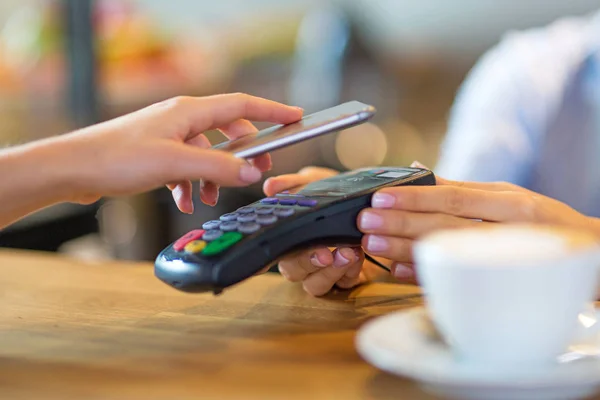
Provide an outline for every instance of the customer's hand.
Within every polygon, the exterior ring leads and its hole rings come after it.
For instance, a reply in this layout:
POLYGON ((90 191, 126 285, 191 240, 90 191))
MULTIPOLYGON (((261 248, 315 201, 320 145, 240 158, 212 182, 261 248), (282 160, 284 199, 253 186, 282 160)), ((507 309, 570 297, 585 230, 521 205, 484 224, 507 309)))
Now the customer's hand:
POLYGON ((191 181, 201 180, 201 200, 211 205, 217 202, 219 185, 244 186, 260 181, 262 172, 270 168, 271 162, 268 155, 256 158, 250 163, 225 152, 208 149, 210 144, 203 132, 216 128, 231 139, 257 131, 249 120, 286 124, 302 119, 302 109, 243 94, 228 94, 203 98, 179 97, 164 101, 127 115, 68 134, 0 150, 0 171, 11 171, 0 179, 0 229, 32 212, 56 203, 65 202, 91 203, 103 196, 131 195, 166 185, 170 188, 178 208, 185 213, 193 212, 191 181))
MULTIPOLYGON (((289 255, 279 261, 279 269, 282 275, 287 279, 294 282, 302 282, 305 290, 316 297, 329 292, 334 285, 344 288, 349 288, 367 280, 373 275, 379 272, 375 267, 370 275, 367 267, 363 268, 364 254, 360 247, 345 247, 336 249, 320 246, 289 255)), ((288 174, 270 178, 264 183, 264 191, 266 195, 271 196, 288 189, 337 175, 339 171, 318 167, 307 167, 294 174, 288 174)))
POLYGON ((74 198, 79 201, 95 201, 99 196, 131 194, 149 190, 167 184, 180 210, 189 213, 193 212, 192 193, 192 181, 201 180, 201 198, 203 202, 213 205, 217 202, 219 185, 243 186, 260 181, 262 172, 271 168, 270 155, 265 155, 254 159, 250 164, 227 153, 208 149, 211 145, 203 132, 217 128, 230 140, 257 131, 250 120, 287 124, 299 120, 302 116, 302 109, 287 106, 271 101, 243 94, 228 94, 201 98, 179 97, 158 103, 133 113, 83 130, 63 137, 65 157, 70 158, 79 171, 74 188, 74 198))
POLYGON ((358 216, 358 227, 364 234, 362 245, 366 252, 372 255, 394 260, 392 272, 399 279, 414 279, 412 246, 415 240, 435 230, 469 227, 478 224, 509 223, 526 222, 538 224, 561 225, 592 231, 600 237, 598 219, 585 216, 561 202, 509 183, 482 183, 450 181, 437 177, 437 186, 405 186, 382 189, 373 195, 371 208, 365 209, 358 216))
MULTIPOLYGON (((573 226, 594 231, 600 238, 600 229, 598 219, 584 216, 563 203, 509 183, 478 183, 449 181, 437 176, 437 186, 407 186, 383 189, 373 194, 372 207, 361 211, 356 224, 365 234, 362 243, 362 249, 380 260, 393 260, 391 267, 392 274, 398 281, 416 283, 413 267, 412 248, 414 240, 436 229, 466 227, 476 224, 486 224, 508 222, 530 222, 534 223, 573 226)), ((326 294, 335 286, 342 288, 350 288, 382 274, 373 264, 365 260, 362 250, 358 248, 330 249, 322 247, 310 249, 290 255, 280 262, 280 271, 289 281, 302 282, 305 291, 316 296, 326 294)), ((412 166, 423 167, 417 163, 412 166)))

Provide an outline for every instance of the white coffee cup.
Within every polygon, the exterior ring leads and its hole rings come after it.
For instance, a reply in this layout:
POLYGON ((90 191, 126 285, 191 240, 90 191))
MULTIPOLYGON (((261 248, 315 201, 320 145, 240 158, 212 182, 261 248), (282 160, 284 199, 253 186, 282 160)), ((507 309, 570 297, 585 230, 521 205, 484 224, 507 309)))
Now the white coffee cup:
POLYGON ((576 332, 578 314, 596 297, 600 267, 600 247, 594 236, 569 229, 522 225, 499 224, 494 226, 439 231, 423 238, 416 243, 414 250, 417 276, 426 296, 426 304, 434 323, 461 361, 491 366, 520 367, 539 366, 555 362, 556 358, 567 349, 576 332))

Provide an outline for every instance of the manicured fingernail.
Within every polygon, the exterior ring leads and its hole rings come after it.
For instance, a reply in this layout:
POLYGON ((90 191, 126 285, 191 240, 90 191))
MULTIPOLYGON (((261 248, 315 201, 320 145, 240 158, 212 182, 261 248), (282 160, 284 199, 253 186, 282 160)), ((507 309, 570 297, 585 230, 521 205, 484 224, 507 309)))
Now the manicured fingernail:
POLYGON ((412 278, 414 275, 414 271, 410 268, 407 266, 400 264, 395 264, 394 269, 393 276, 399 279, 405 279, 412 278))
POLYGON ((384 251, 388 249, 389 245, 387 240, 381 237, 372 235, 369 235, 367 239, 367 250, 373 252, 380 252, 384 251))
POLYGON ((338 249, 335 253, 333 266, 338 268, 343 267, 347 265, 352 261, 354 261, 355 257, 354 252, 352 249, 343 248, 345 249, 338 249))
POLYGON ((378 228, 382 226, 384 221, 382 217, 372 212, 366 211, 361 214, 360 221, 360 229, 374 229, 378 228))
POLYGON ((240 178, 243 182, 250 183, 254 183, 260 180, 263 175, 259 169, 248 164, 243 164, 240 169, 240 178))
POLYGON ((311 264, 317 267, 326 267, 327 265, 322 263, 318 258, 317 254, 315 253, 313 253, 310 257, 311 264))
POLYGON ((378 192, 373 195, 371 203, 372 203, 372 207, 377 208, 389 208, 393 206, 395 202, 395 198, 394 196, 387 193, 382 193, 378 192))
POLYGON ((428 169, 427 167, 422 164, 418 161, 415 160, 411 165, 412 168, 415 168, 428 169))

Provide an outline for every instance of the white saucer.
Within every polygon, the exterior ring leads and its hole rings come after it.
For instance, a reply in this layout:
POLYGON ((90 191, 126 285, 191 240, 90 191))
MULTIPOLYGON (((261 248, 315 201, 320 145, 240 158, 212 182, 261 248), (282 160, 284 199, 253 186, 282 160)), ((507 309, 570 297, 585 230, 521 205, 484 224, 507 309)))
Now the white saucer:
POLYGON ((480 400, 489 399, 507 400, 528 399, 561 400, 586 398, 600 389, 600 357, 591 357, 574 361, 556 364, 540 370, 496 370, 479 365, 469 365, 458 362, 448 347, 439 336, 430 321, 424 308, 421 307, 381 316, 367 323, 359 330, 356 340, 357 351, 366 361, 378 368, 389 373, 413 379, 421 384, 424 390, 443 397, 480 400))

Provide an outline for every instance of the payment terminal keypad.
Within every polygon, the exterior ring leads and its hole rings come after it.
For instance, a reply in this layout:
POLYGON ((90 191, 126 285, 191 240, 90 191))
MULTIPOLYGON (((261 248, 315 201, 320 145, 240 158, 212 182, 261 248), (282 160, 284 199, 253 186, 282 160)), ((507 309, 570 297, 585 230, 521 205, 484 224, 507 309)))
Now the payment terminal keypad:
POLYGON ((206 256, 213 256, 226 250, 241 240, 245 236, 257 233, 264 227, 274 224, 281 219, 293 216, 298 211, 292 206, 309 207, 316 207, 317 201, 302 202, 297 199, 277 198, 268 198, 260 201, 260 206, 248 206, 242 207, 234 212, 226 213, 220 216, 218 220, 212 220, 202 224, 202 230, 194 230, 182 236, 174 245, 174 250, 206 256), (269 204, 267 206, 261 204, 269 204))

